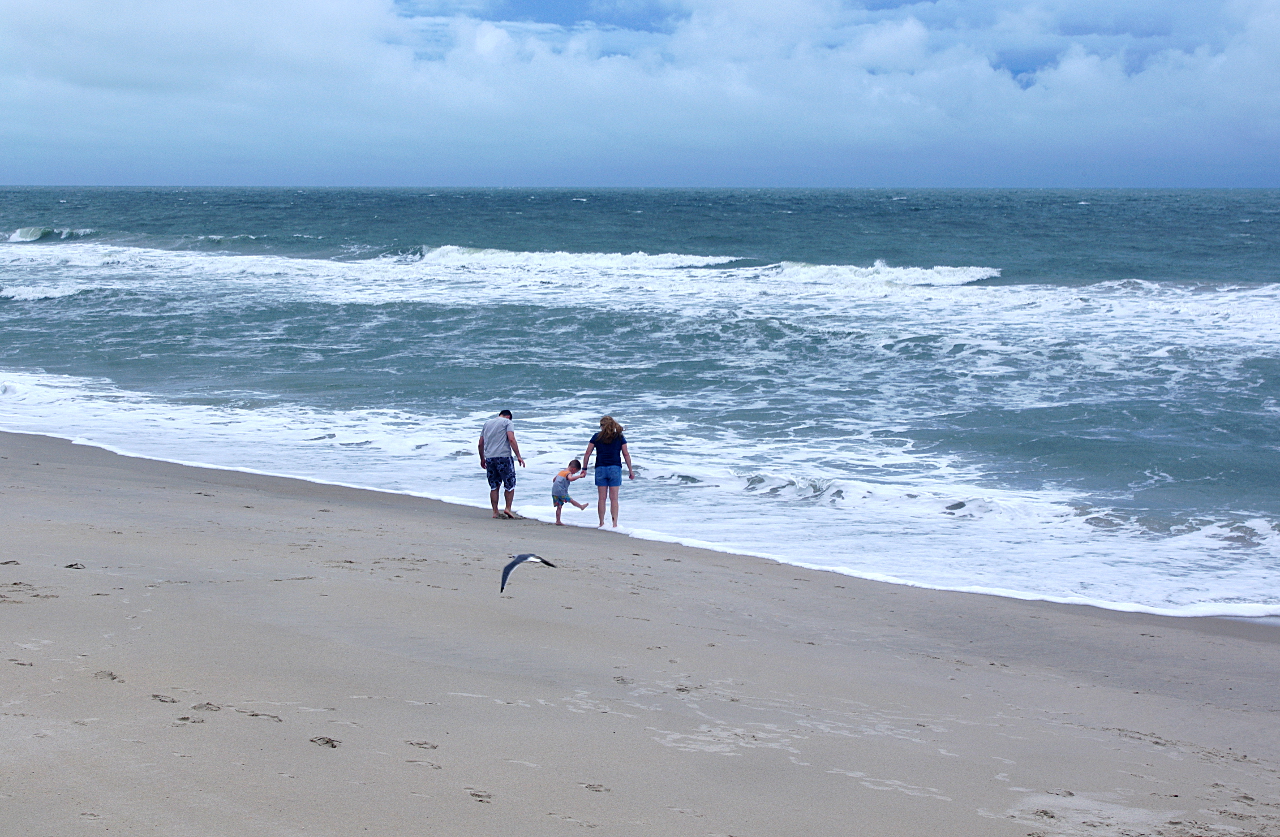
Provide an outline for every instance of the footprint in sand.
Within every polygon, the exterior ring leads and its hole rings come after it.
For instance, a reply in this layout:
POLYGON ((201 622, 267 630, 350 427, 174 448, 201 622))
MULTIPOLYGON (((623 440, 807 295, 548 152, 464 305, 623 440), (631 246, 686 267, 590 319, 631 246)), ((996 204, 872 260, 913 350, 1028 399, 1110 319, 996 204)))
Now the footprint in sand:
POLYGON ((491 803, 493 797, 490 793, 474 789, 469 787, 465 788, 469 793, 470 797, 481 803, 491 803))
POLYGON ((212 703, 206 702, 190 706, 192 710, 203 711, 219 711, 222 707, 212 703))
POLYGON ((154 694, 150 696, 155 700, 164 703, 177 703, 177 699, 163 694, 154 694))
POLYGON ((310 739, 311 742, 323 747, 336 748, 341 744, 341 741, 327 736, 319 736, 310 739))
POLYGON ((431 750, 437 749, 439 745, 428 741, 406 741, 405 743, 411 746, 431 750))
POLYGON ((122 683, 124 682, 123 678, 116 675, 110 671, 98 671, 93 676, 97 679, 112 681, 122 683))
POLYGON ((278 722, 282 722, 282 718, 278 716, 265 713, 241 709, 236 709, 236 712, 248 715, 250 717, 260 717, 269 719, 278 722))

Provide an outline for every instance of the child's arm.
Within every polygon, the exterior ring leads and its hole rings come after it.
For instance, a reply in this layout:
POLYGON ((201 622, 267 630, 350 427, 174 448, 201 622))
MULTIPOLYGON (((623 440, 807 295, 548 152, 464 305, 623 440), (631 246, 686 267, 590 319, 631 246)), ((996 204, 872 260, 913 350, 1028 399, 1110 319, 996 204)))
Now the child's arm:
POLYGON ((581 479, 588 476, 584 468, 577 473, 569 476, 568 479, 571 481, 581 479))

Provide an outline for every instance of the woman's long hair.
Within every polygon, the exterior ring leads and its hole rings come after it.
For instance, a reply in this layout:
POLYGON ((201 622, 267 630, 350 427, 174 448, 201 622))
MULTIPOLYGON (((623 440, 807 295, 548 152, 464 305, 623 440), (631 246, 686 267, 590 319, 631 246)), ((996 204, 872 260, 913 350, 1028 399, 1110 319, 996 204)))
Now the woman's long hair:
POLYGON ((623 434, 624 428, 611 416, 603 416, 600 421, 600 432, 598 435, 598 441, 602 443, 607 443, 612 441, 623 434))

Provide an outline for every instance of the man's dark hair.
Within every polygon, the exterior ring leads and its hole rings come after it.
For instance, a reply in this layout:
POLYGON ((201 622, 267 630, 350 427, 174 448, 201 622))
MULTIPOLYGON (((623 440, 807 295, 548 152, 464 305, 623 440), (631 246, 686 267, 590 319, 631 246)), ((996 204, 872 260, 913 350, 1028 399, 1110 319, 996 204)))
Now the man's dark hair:
POLYGON ((499 416, 505 417, 511 420, 512 416, 511 411, 504 409, 499 412, 499 416))

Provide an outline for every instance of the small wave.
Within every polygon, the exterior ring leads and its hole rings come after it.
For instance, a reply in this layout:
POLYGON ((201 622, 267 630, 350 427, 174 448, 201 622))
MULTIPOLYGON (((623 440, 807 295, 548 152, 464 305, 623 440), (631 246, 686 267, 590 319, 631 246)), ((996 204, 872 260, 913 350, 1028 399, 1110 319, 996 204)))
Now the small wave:
POLYGON ((220 235, 212 234, 189 237, 186 240, 193 242, 197 246, 206 244, 219 245, 229 242, 245 240, 252 241, 258 240, 259 236, 250 234, 220 235))
POLYGON ((741 259, 733 256, 698 256, 672 253, 652 254, 637 251, 632 253, 573 253, 562 251, 530 252, 467 248, 451 245, 436 247, 420 247, 400 256, 384 257, 394 261, 413 261, 445 266, 495 267, 588 268, 611 270, 635 270, 672 269, 726 265, 741 259))
POLYGON ((32 242, 39 240, 47 235, 52 235, 55 231, 49 228, 37 227, 24 227, 18 229, 10 236, 8 240, 13 243, 32 242))
POLYGON ((97 231, 93 229, 62 229, 33 226, 18 229, 9 236, 8 241, 12 243, 28 243, 52 239, 71 240, 94 235, 97 231))
POLYGON ((953 267, 949 266, 935 266, 931 268, 890 266, 884 260, 876 260, 872 266, 866 267, 847 265, 817 265, 801 263, 783 262, 778 266, 779 278, 798 283, 825 283, 838 284, 874 282, 916 286, 961 286, 986 279, 999 277, 1002 271, 997 268, 974 266, 953 267))
POLYGON ((0 287, 0 298, 10 299, 16 301, 35 301, 73 296, 86 288, 71 286, 32 286, 30 287, 0 287))

